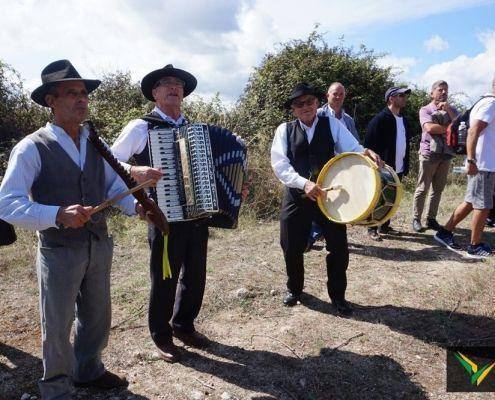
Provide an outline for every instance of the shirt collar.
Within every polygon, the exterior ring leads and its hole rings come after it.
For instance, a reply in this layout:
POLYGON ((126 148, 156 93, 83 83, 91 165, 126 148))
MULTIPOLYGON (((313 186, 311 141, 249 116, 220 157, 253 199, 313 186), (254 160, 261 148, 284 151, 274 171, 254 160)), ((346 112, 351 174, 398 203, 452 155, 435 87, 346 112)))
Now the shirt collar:
POLYGON ((302 128, 306 131, 313 130, 315 127, 318 121, 318 117, 316 116, 311 126, 309 127, 305 125, 302 121, 298 119, 299 122, 302 128))
MULTIPOLYGON (((68 133, 61 127, 50 122, 47 122, 46 126, 45 127, 55 138, 64 140, 67 139, 73 140, 72 139, 68 133)), ((80 131, 80 142, 87 140, 89 136, 89 132, 85 126, 81 126, 80 131)))
POLYGON ((155 106, 154 110, 153 111, 160 115, 161 118, 166 121, 169 122, 175 126, 180 126, 186 124, 187 122, 185 118, 182 113, 180 115, 177 120, 175 120, 166 114, 161 110, 157 107, 155 106))

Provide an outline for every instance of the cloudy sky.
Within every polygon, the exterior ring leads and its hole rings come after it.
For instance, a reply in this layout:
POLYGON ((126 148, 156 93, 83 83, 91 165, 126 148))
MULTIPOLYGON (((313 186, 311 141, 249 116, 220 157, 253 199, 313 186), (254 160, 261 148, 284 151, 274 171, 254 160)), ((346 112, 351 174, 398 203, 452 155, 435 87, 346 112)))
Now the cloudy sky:
POLYGON ((335 46, 343 36, 345 47, 363 45, 385 55, 380 64, 393 67, 403 81, 425 87, 440 78, 448 81, 452 92, 463 92, 467 103, 488 90, 495 71, 495 0, 349 0, 345 1, 323 0, 296 1, 292 0, 195 0, 20 0, 14 1, 0 0, 0 59, 15 68, 22 76, 28 89, 33 89, 40 83, 40 70, 53 60, 69 58, 84 77, 98 77, 107 72, 130 71, 135 80, 140 80, 147 72, 170 63, 193 72, 199 80, 197 94, 208 97, 217 91, 226 102, 234 102, 241 93, 253 68, 259 65, 264 54, 277 49, 277 44, 293 39, 305 39, 317 23, 328 43, 335 46))

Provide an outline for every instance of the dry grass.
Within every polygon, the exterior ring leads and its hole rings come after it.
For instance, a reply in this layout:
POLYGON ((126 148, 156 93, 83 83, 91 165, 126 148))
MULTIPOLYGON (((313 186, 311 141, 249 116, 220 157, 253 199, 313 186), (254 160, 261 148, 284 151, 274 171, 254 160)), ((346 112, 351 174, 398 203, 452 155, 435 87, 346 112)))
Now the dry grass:
MULTIPOLYGON (((349 227, 349 240, 352 245, 349 272, 348 298, 357 308, 353 319, 343 319, 336 316, 329 305, 325 282, 324 251, 311 251, 306 257, 306 294, 303 305, 288 309, 280 306, 285 283, 284 265, 278 241, 278 224, 244 220, 237 231, 212 231, 209 246, 207 288, 203 308, 196 326, 213 340, 213 344, 206 352, 187 348, 187 356, 181 364, 168 365, 157 358, 147 331, 148 255, 144 225, 121 217, 112 221, 116 244, 112 277, 114 327, 104 360, 110 369, 125 371, 131 380, 130 390, 103 395, 86 391, 76 392, 79 399, 152 399, 227 398, 226 392, 234 399, 446 399, 488 398, 482 395, 445 394, 445 346, 450 343, 495 344, 495 321, 493 313, 495 294, 492 283, 495 277, 494 261, 471 262, 436 245, 429 231, 419 234, 410 232, 411 197, 409 193, 392 225, 404 232, 381 243, 370 242, 363 228, 349 227), (239 288, 246 288, 242 297, 236 296, 239 288)), ((0 250, 0 399, 16 399, 26 392, 37 393, 35 382, 41 373, 36 280, 33 267, 35 254, 33 235, 22 232, 18 244, 0 250)), ((446 212, 439 218, 442 223, 462 197, 462 191, 450 186, 443 200, 446 212)), ((460 243, 466 244, 469 232, 465 223, 459 230, 460 243)), ((493 231, 488 231, 487 238, 493 242, 493 231)))

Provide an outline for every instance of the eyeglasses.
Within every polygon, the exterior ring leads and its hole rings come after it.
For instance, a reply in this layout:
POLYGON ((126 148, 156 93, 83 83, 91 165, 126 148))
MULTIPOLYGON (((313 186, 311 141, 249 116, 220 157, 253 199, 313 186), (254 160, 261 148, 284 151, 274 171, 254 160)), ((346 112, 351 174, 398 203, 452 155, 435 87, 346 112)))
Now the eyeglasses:
POLYGON ((155 83, 154 88, 156 88, 160 86, 179 86, 183 88, 185 87, 185 82, 178 78, 172 77, 165 77, 160 79, 155 83))
POLYGON ((292 106, 296 108, 301 108, 305 106, 309 106, 313 105, 316 99, 317 98, 313 97, 306 100, 301 100, 292 102, 292 106))

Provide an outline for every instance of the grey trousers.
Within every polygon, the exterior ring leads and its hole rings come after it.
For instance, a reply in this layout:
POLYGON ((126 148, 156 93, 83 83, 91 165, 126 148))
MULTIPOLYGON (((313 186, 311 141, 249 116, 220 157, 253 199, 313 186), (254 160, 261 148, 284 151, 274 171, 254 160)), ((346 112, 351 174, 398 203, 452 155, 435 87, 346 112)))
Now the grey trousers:
POLYGON ((451 163, 451 159, 447 158, 442 155, 431 154, 430 156, 419 155, 419 169, 417 186, 414 194, 413 207, 413 218, 421 220, 427 194, 431 184, 431 189, 429 197, 429 204, 427 214, 427 219, 436 219, 441 198, 442 193, 447 181, 447 178, 451 163))
POLYGON ((93 236, 85 243, 76 247, 70 247, 49 243, 41 237, 39 243, 37 258, 37 269, 39 288, 42 337, 43 378, 39 382, 42 399, 47 400, 71 399, 71 381, 86 382, 97 378, 103 374, 105 370, 101 358, 101 352, 107 345, 111 321, 110 286, 110 271, 113 249, 113 241, 111 237, 99 240, 93 236), (74 345, 70 344, 70 334, 74 319, 74 345))

